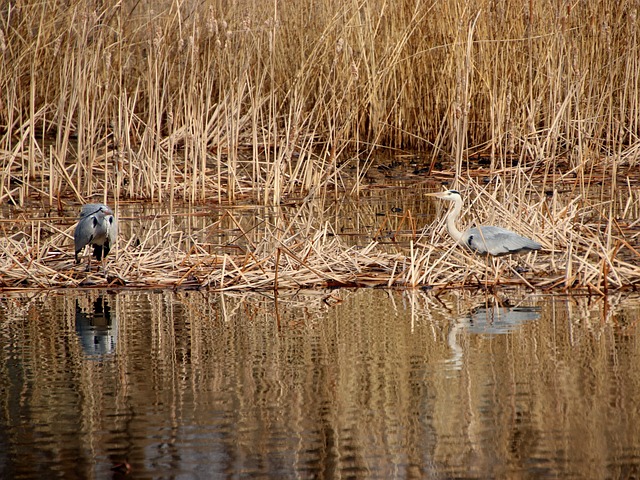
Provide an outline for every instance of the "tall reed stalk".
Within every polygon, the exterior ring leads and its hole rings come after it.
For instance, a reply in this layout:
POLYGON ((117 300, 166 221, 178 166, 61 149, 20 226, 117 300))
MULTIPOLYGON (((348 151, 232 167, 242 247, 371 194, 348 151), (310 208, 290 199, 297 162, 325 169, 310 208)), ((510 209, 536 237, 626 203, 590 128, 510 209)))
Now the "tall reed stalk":
POLYGON ((581 181, 588 182, 594 167, 605 168, 604 176, 614 180, 620 167, 639 164, 640 58, 636 1, 522 2, 451 0, 439 2, 356 0, 335 3, 328 0, 207 2, 96 2, 88 0, 6 1, 0 9, 0 200, 19 203, 38 192, 37 185, 57 188, 47 198, 68 194, 85 199, 97 194, 127 198, 233 201, 250 194, 264 204, 278 204, 285 195, 342 189, 341 164, 354 164, 360 180, 371 164, 371 153, 377 146, 427 150, 434 156, 455 159, 459 175, 472 153, 488 154, 494 171, 517 163, 539 167, 550 176, 556 171, 572 169, 581 181))

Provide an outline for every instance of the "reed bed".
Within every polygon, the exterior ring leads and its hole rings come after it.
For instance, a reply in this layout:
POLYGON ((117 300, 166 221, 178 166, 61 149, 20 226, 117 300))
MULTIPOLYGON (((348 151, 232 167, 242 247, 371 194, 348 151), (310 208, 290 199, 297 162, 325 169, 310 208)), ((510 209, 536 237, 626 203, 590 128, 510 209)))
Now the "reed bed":
POLYGON ((2 239, 0 257, 3 272, 0 287, 4 289, 80 287, 179 288, 206 288, 222 291, 297 289, 321 286, 375 286, 387 283, 390 272, 403 261, 401 256, 376 251, 374 242, 365 248, 347 247, 331 230, 328 225, 306 237, 300 234, 299 224, 295 234, 290 229, 268 224, 260 233, 262 241, 252 242, 246 248, 237 246, 238 254, 210 254, 211 245, 197 242, 192 238, 189 242, 181 235, 171 231, 167 220, 164 228, 155 229, 153 234, 162 237, 155 240, 151 238, 127 242, 108 263, 106 271, 94 263, 92 271, 85 271, 86 261, 76 266, 72 254, 71 228, 61 231, 53 225, 40 221, 25 225, 25 230, 2 239), (52 232, 59 231, 46 240, 33 238, 44 231, 52 232))
MULTIPOLYGON (((46 218, 1 221, 5 235, 0 240, 0 289, 83 287, 208 289, 222 291, 297 289, 324 287, 454 288, 490 288, 519 285, 533 289, 557 291, 582 291, 603 295, 613 290, 636 288, 640 283, 640 224, 621 221, 618 211, 607 217, 612 201, 602 202, 598 199, 576 199, 557 191, 547 194, 544 189, 518 189, 511 184, 482 183, 469 179, 456 185, 469 200, 460 222, 462 227, 473 224, 501 225, 542 242, 542 251, 524 255, 495 259, 478 256, 453 243, 444 226, 445 205, 434 204, 436 216, 424 226, 410 226, 406 212, 396 221, 384 221, 381 226, 370 222, 356 242, 350 242, 337 231, 338 226, 322 219, 330 217, 326 207, 311 200, 291 209, 276 208, 263 213, 221 210, 218 215, 189 213, 179 218, 173 214, 154 216, 144 221, 135 216, 119 220, 121 232, 116 250, 108 257, 106 273, 95 261, 90 272, 85 271, 86 259, 79 265, 74 264, 72 237, 74 218, 46 218), (381 237, 395 239, 380 244, 381 237)), ((630 203, 633 217, 640 207, 640 197, 630 203)))
POLYGON ((640 100, 637 2, 518 2, 455 0, 424 2, 382 0, 270 2, 123 1, 110 4, 85 0, 4 2, 0 12, 0 201, 21 205, 34 195, 46 198, 52 206, 61 197, 82 201, 100 191, 112 198, 194 202, 212 199, 234 202, 250 188, 256 202, 277 205, 284 197, 316 191, 341 191, 344 165, 356 168, 358 181, 349 188, 357 193, 373 161, 372 152, 382 148, 426 151, 428 166, 443 158, 455 160, 459 176, 468 165, 469 156, 480 153, 488 158, 494 170, 518 164, 538 166, 551 171, 561 166, 584 171, 603 162, 610 165, 609 178, 615 177, 615 169, 639 165, 640 100))
POLYGON ((26 1, 4 3, 0 11, 0 202, 19 208, 35 204, 64 212, 69 206, 100 199, 114 206, 135 201, 168 206, 171 213, 176 205, 300 205, 298 215, 273 218, 241 248, 229 251, 210 242, 212 223, 196 235, 177 227, 170 217, 141 236, 123 235, 107 273, 86 273, 70 261, 71 217, 3 221, 0 258, 2 288, 51 288, 93 285, 237 289, 294 288, 322 285, 436 286, 440 287, 518 283, 535 288, 586 288, 598 293, 637 285, 640 140, 640 59, 636 2, 517 2, 454 0, 427 2, 377 0, 274 2, 95 2, 87 0, 26 1), (541 241, 545 252, 490 263, 450 244, 439 219, 423 226, 404 214, 392 236, 397 246, 375 243, 391 223, 380 225, 368 244, 348 245, 325 213, 324 205, 344 195, 362 196, 370 187, 378 151, 415 153, 417 167, 429 189, 444 179, 465 193, 470 207, 462 223, 500 224, 541 241))

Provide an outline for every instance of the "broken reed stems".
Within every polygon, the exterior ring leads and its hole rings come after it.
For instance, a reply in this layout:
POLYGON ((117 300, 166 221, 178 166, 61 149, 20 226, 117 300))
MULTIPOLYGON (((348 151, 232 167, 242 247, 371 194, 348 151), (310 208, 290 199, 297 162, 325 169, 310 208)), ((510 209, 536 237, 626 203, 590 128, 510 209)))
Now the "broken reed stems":
MULTIPOLYGON (((308 202, 290 214, 280 209, 265 214, 236 216, 232 211, 221 212, 217 220, 211 215, 162 216, 122 218, 120 244, 108 258, 109 267, 107 278, 99 272, 85 273, 83 265, 74 266, 71 233, 73 225, 61 229, 60 218, 1 222, 6 233, 0 241, 0 268, 8 274, 2 279, 2 288, 103 286, 207 288, 230 290, 286 288, 311 288, 319 286, 372 286, 456 288, 462 286, 521 285, 545 289, 587 289, 595 294, 640 284, 639 254, 624 226, 601 214, 608 205, 589 201, 588 197, 568 201, 558 192, 529 204, 527 200, 536 196, 531 191, 504 191, 501 184, 480 185, 472 180, 461 180, 460 188, 470 200, 459 222, 462 229, 477 223, 499 225, 534 238, 544 244, 541 252, 497 259, 495 265, 453 243, 444 229, 444 207, 432 223, 424 226, 418 241, 383 247, 374 241, 362 247, 349 246, 317 212, 323 208, 308 202), (229 249, 240 253, 225 253, 229 249)), ((519 175, 529 176, 526 168, 512 173, 516 182, 519 175)))

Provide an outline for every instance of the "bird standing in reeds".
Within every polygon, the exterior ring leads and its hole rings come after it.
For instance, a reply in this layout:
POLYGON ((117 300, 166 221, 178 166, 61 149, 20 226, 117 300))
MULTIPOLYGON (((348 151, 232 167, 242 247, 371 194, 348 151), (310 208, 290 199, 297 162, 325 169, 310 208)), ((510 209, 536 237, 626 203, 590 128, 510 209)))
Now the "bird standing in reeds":
MULTIPOLYGON (((74 232, 75 258, 76 264, 80 263, 79 254, 85 246, 89 245, 93 246, 93 255, 98 261, 102 261, 103 269, 105 269, 105 258, 115 243, 117 235, 117 223, 112 210, 106 204, 86 204, 81 209, 79 220, 74 232)), ((91 256, 90 254, 87 269, 88 271, 91 266, 91 256)))
POLYGON ((455 223, 462 209, 463 201, 459 192, 455 190, 446 190, 448 191, 426 194, 441 199, 454 202, 454 207, 447 216, 447 229, 452 238, 459 244, 464 246, 477 253, 486 255, 499 256, 533 251, 541 249, 541 244, 535 241, 503 228, 494 226, 481 226, 469 229, 464 232, 459 231, 455 223))

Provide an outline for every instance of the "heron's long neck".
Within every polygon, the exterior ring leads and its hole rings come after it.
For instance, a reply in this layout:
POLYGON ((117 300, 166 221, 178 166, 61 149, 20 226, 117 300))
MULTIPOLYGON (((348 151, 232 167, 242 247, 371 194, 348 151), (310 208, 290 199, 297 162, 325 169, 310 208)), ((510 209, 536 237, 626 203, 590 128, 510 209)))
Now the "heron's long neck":
POLYGON ((457 198, 454 203, 454 207, 447 216, 447 229, 452 238, 453 238, 458 244, 462 238, 463 234, 456 226, 456 220, 460 213, 462 208, 462 198, 457 198))

